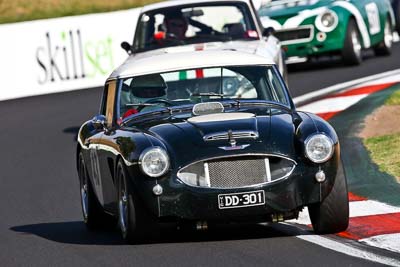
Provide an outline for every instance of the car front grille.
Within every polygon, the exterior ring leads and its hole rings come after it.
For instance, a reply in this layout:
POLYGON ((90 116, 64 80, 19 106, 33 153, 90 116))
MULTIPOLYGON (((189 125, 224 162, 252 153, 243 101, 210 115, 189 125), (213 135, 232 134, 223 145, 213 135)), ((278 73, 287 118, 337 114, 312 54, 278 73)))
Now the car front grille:
POLYGON ((210 182, 211 187, 220 188, 230 188, 241 187, 264 183, 268 182, 266 164, 265 160, 261 158, 259 159, 242 159, 237 159, 212 161, 208 162, 208 167, 210 182))
POLYGON ((284 44, 295 43, 308 42, 312 40, 313 31, 313 27, 310 27, 306 26, 308 27, 304 27, 293 29, 288 29, 276 31, 275 36, 284 44))
POLYGON ((296 164, 294 161, 278 156, 243 156, 239 157, 232 157, 206 160, 194 163, 181 169, 178 173, 178 178, 186 184, 193 186, 215 188, 236 188, 247 187, 272 182, 288 176, 293 170, 296 164))

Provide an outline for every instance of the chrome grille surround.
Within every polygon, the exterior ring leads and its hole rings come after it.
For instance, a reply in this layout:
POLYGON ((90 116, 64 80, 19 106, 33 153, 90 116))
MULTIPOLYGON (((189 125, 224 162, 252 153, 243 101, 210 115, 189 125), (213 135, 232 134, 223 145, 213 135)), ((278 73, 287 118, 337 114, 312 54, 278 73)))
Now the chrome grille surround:
MULTIPOLYGON (((259 136, 258 132, 254 131, 232 131, 232 138, 237 139, 257 139, 259 136)), ((229 138, 229 132, 227 131, 225 132, 219 132, 208 134, 203 137, 203 140, 207 142, 209 141, 228 140, 229 138)))
POLYGON ((180 169, 177 174, 179 181, 189 186, 207 188, 227 189, 251 187, 271 183, 286 178, 292 174, 297 164, 294 160, 280 155, 252 154, 245 154, 226 157, 212 158, 192 163, 180 169), (283 165, 278 162, 284 163, 283 165), (286 166, 283 168, 279 167, 286 166))

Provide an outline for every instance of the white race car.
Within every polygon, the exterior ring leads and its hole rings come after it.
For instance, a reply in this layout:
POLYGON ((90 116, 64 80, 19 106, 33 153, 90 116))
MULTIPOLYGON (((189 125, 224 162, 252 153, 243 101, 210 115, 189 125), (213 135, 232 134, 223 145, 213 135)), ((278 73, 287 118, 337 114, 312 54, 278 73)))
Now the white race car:
POLYGON ((142 7, 132 45, 125 41, 120 45, 130 54, 135 54, 157 49, 157 53, 170 53, 176 51, 181 51, 219 49, 235 50, 263 56, 273 60, 286 81, 287 76, 284 55, 279 40, 263 28, 251 0, 226 1, 222 0, 179 0, 175 1, 167 1, 142 7))

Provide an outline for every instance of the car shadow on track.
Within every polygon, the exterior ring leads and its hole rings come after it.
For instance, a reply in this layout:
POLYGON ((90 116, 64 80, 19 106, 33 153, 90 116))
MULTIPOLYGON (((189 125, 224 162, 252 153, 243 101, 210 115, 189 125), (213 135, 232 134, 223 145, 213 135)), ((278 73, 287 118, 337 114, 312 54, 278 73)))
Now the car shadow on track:
MULTIPOLYGON (((346 68, 353 68, 358 66, 353 66, 344 64, 341 56, 322 56, 322 57, 310 59, 309 61, 303 63, 289 64, 288 69, 289 73, 301 72, 308 71, 325 69, 346 68)), ((372 50, 363 51, 363 61, 367 61, 371 59, 378 58, 374 54, 372 50)))
MULTIPOLYGON (((179 243, 184 243, 207 242, 222 241, 245 240, 295 236, 300 235, 312 235, 312 231, 307 231, 301 230, 294 226, 287 224, 226 224, 222 225, 217 225, 207 230, 197 231, 189 229, 179 230, 171 226, 163 226, 160 234, 156 237, 152 237, 144 242, 136 245, 179 243)), ((125 245, 117 229, 89 231, 81 221, 72 221, 70 222, 42 223, 11 227, 10 230, 25 235, 34 235, 52 241, 61 243, 83 245, 125 245)))
POLYGON ((71 126, 73 127, 68 127, 64 129, 63 128, 63 133, 68 134, 72 134, 75 142, 77 139, 78 134, 80 127, 78 126, 71 126))
POLYGON ((72 221, 68 222, 42 223, 11 227, 10 230, 23 234, 30 235, 35 235, 43 238, 49 240, 61 243, 85 245, 116 245, 123 244, 122 240, 119 237, 114 230, 91 231, 87 230, 87 229, 82 221, 72 221))

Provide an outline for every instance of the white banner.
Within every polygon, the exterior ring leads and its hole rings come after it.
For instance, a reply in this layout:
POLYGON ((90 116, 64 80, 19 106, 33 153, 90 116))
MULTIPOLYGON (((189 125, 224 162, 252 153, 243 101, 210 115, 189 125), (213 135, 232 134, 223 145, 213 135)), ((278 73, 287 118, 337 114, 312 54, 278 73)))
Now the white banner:
POLYGON ((116 67, 122 63, 127 57, 126 52, 119 46, 122 41, 132 42, 140 9, 129 9, 131 10, 68 17, 10 24, 0 25, 0 71, 2 79, 2 85, 0 89, 0 100, 73 90, 103 85, 106 79, 116 67))

